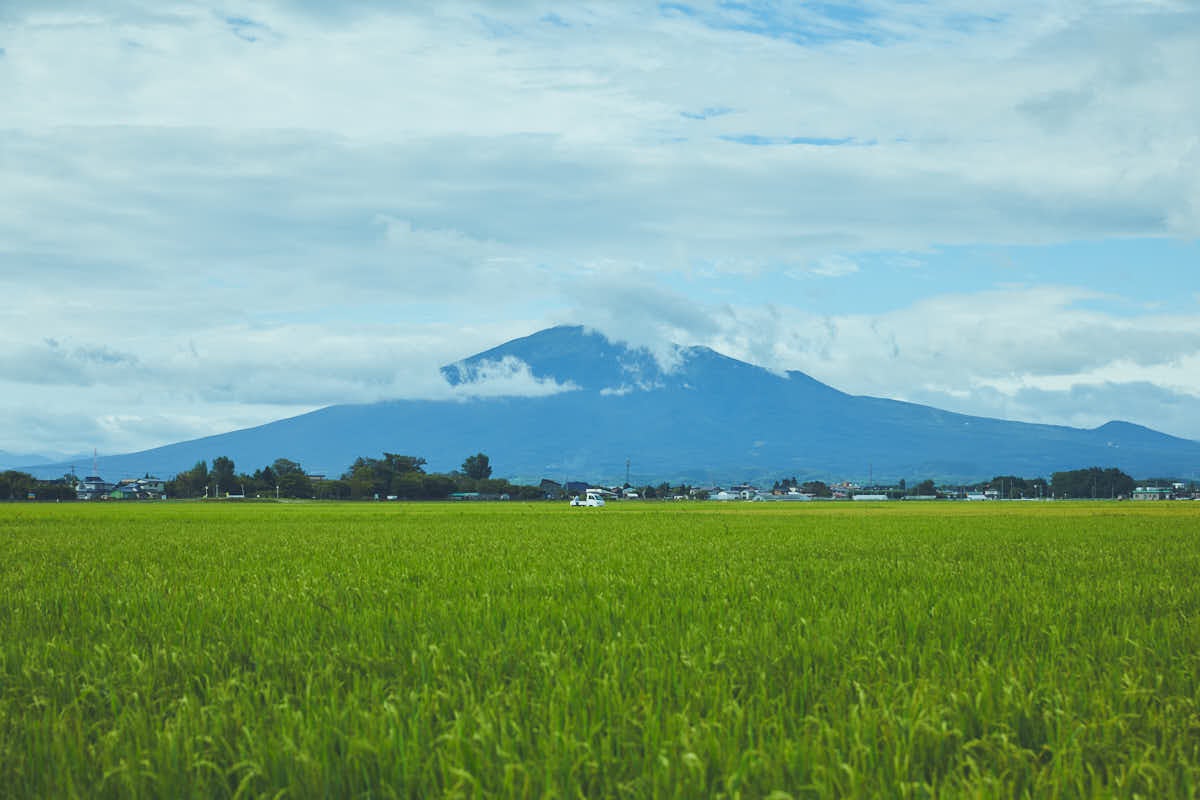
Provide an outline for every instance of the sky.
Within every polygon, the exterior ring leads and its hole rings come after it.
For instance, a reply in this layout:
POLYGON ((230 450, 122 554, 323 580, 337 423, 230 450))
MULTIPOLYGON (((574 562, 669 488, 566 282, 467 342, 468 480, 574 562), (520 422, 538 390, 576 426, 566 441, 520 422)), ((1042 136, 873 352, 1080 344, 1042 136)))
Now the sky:
MULTIPOLYGON (((941 0, 894 2, 357 2, 3 0, 0 16, 0 450, 20 454, 121 453, 249 426, 333 404, 453 396, 437 367, 554 324, 582 324, 637 346, 704 345, 776 371, 801 370, 840 389, 1008 419, 1092 427, 1117 418, 1200 440, 1200 5, 1192 0, 941 0)), ((542 392, 545 386, 517 372, 495 391, 542 392)))

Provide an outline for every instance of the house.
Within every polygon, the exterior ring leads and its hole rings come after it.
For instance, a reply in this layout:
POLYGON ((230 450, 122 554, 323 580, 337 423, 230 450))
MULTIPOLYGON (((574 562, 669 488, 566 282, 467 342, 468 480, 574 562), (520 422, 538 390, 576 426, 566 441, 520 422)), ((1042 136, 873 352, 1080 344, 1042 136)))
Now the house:
POLYGON ((1132 494, 1132 500, 1167 500, 1172 499, 1172 490, 1167 488, 1157 487, 1136 487, 1132 494))
POLYGON ((564 494, 564 489, 562 485, 555 481, 548 479, 542 479, 539 485, 539 490, 546 499, 551 500, 563 499, 564 494))
POLYGON ((138 489, 139 493, 149 496, 155 496, 160 497, 165 494, 165 481, 155 478, 147 476, 136 480, 135 483, 138 489))
POLYGON ((78 500, 91 500, 100 499, 106 497, 115 487, 107 483, 100 476, 88 476, 78 483, 76 489, 78 500))

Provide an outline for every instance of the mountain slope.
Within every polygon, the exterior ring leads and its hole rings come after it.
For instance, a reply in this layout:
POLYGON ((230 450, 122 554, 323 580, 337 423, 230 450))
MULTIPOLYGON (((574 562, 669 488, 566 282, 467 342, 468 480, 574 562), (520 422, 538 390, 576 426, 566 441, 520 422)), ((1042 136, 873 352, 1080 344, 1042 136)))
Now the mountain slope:
MULTIPOLYGON (((443 368, 445 379, 464 392, 464 400, 404 401, 335 406, 270 424, 131 454, 100 458, 100 472, 113 477, 147 473, 169 476, 201 460, 226 455, 247 472, 283 456, 300 462, 308 471, 339 475, 356 456, 395 452, 427 457, 432 470, 455 469, 468 454, 487 452, 499 475, 530 481, 540 478, 610 480, 624 478, 626 458, 631 460, 633 479, 723 483, 793 476, 808 478, 934 478, 947 481, 971 481, 1005 473, 1032 476, 1095 465, 1116 466, 1134 475, 1200 475, 1200 443, 1169 436, 1137 425, 1115 422, 1090 430, 972 417, 905 402, 848 395, 798 372, 779 375, 704 348, 676 349, 667 369, 646 351, 628 348, 577 327, 557 327, 518 339, 443 368), (534 378, 555 383, 562 391, 537 397, 469 397, 465 394, 502 364, 526 366, 534 378)), ((44 470, 61 475, 61 464, 44 470)))

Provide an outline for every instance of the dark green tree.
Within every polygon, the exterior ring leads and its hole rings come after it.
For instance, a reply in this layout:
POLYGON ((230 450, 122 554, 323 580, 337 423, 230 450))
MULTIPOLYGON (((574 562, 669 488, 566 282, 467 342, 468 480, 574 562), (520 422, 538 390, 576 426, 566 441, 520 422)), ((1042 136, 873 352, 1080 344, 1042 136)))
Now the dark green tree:
POLYGON ((300 463, 284 458, 279 458, 274 461, 271 467, 276 475, 281 477, 286 474, 291 473, 303 473, 300 463))
POLYGON ((832 491, 828 485, 822 481, 809 481, 802 484, 800 488, 803 493, 812 495, 819 498, 828 498, 832 497, 832 491))
POLYGON ((13 500, 22 500, 26 499, 29 491, 33 488, 34 480, 33 475, 13 470, 9 470, 0 474, 0 499, 13 500))
POLYGON ((426 458, 389 453, 384 452, 384 461, 389 469, 395 474, 401 474, 411 472, 423 474, 425 473, 426 458))
POLYGON ((192 469, 178 474, 174 479, 168 482, 166 488, 168 496, 181 497, 198 497, 203 496, 208 485, 208 467, 206 462, 202 460, 194 465, 192 469))
POLYGON ((426 476, 421 479, 422 484, 423 496, 428 499, 446 499, 455 489, 454 481, 449 476, 436 474, 426 476))
POLYGON ((394 473, 385 462, 374 458, 357 457, 348 471, 341 476, 350 484, 352 496, 358 498, 389 494, 394 473))
POLYGON ((936 494, 935 482, 931 479, 927 479, 915 485, 913 492, 915 496, 932 496, 936 494))
POLYGON ((215 496, 222 492, 227 493, 237 484, 234 461, 226 456, 219 456, 213 460, 211 469, 209 471, 209 485, 213 487, 212 494, 215 496))
POLYGON ((290 498, 305 498, 313 496, 313 489, 311 479, 301 471, 288 471, 280 474, 278 484, 280 496, 290 498))
POLYGON ((489 457, 481 452, 464 459, 462 466, 462 472, 474 480, 483 480, 489 478, 492 473, 489 457))
POLYGON ((425 497, 424 475, 414 472, 406 472, 393 478, 389 494, 397 496, 403 499, 419 499, 425 497))
POLYGON ((35 481, 31 489, 39 501, 64 501, 75 500, 77 496, 74 486, 60 480, 54 481, 35 481))

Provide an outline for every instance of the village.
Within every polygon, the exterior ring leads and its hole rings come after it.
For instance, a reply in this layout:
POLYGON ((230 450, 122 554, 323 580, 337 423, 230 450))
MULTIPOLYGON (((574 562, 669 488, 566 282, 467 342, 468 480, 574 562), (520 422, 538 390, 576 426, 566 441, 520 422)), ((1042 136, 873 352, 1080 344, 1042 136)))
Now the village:
MULTIPOLYGON (((1035 500, 1064 499, 1044 481, 1029 482, 1019 489, 1007 486, 1002 479, 971 486, 935 486, 932 481, 924 481, 909 490, 903 481, 893 485, 862 485, 847 481, 828 484, 818 481, 799 483, 792 478, 777 482, 769 489, 749 483, 721 486, 696 487, 663 483, 656 486, 604 485, 583 481, 556 481, 543 478, 534 491, 523 491, 519 499, 561 501, 592 496, 608 501, 657 501, 780 502, 844 501, 865 502, 958 500, 962 501, 1035 500)), ((140 501, 169 499, 168 481, 149 476, 108 482, 95 474, 75 481, 73 488, 74 499, 81 501, 140 501)), ((1134 486, 1130 492, 1093 494, 1091 498, 1142 501, 1200 500, 1200 485, 1181 481, 1162 482, 1134 486)), ((448 493, 444 499, 455 501, 507 501, 514 498, 514 492, 459 491, 448 493)), ((244 490, 215 487, 213 492, 205 492, 202 498, 216 500, 246 500, 244 490)), ((322 484, 328 482, 323 474, 306 475, 313 489, 309 499, 330 499, 329 494, 321 491, 322 484)), ((24 495, 25 499, 64 499, 62 490, 52 498, 41 496, 32 486, 24 495)), ((394 494, 374 494, 367 499, 389 501, 407 499, 394 494)), ((70 475, 56 481, 44 482, 70 489, 70 475)), ((267 492, 266 498, 278 498, 280 494, 267 492)), ((259 493, 252 499, 261 499, 263 495, 259 493)), ((10 489, 9 499, 16 499, 10 489)))

